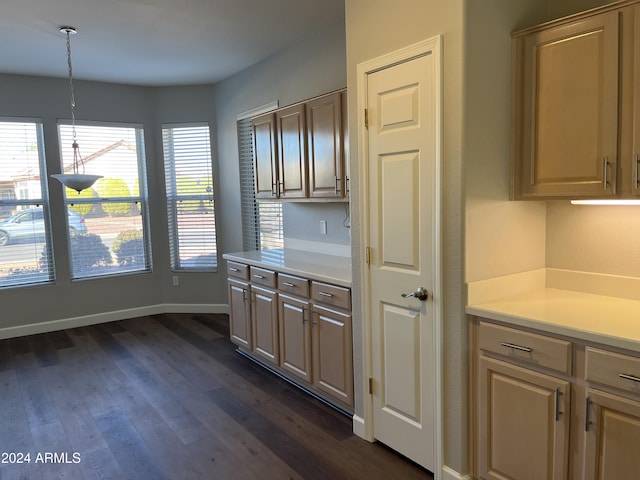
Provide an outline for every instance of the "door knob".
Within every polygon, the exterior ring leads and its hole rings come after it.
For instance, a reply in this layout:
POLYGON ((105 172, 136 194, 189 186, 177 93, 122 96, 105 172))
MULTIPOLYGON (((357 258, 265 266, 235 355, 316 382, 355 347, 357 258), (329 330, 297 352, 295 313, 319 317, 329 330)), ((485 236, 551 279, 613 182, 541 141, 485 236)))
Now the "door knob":
POLYGON ((402 297, 405 298, 413 297, 419 299, 417 300, 426 301, 428 298, 428 291, 423 287, 418 287, 414 292, 401 294, 402 297))

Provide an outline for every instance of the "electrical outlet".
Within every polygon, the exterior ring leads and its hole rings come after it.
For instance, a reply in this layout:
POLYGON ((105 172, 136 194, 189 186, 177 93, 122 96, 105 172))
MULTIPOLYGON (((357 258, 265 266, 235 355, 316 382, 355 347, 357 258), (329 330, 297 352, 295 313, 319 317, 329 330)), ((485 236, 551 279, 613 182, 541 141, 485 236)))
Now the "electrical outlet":
POLYGON ((179 275, 178 277, 177 275, 172 277, 172 282, 173 286, 179 286, 179 275))
POLYGON ((321 220, 320 223, 320 233, 323 235, 327 235, 327 221, 325 220, 321 220))

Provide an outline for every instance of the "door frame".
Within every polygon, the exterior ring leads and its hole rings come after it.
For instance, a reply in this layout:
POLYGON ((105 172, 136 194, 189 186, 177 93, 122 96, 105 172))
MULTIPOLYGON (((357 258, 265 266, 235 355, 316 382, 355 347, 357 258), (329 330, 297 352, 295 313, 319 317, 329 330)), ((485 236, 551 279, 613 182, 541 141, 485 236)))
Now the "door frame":
POLYGON ((442 194, 442 112, 443 108, 442 87, 442 37, 439 35, 358 64, 357 69, 357 102, 359 169, 360 236, 361 240, 360 257, 362 329, 362 381, 363 415, 362 424, 356 428, 358 434, 369 441, 375 441, 375 431, 373 419, 373 399, 369 391, 369 379, 372 375, 373 365, 371 318, 371 288, 369 270, 367 262, 367 248, 370 244, 369 232, 370 224, 369 216, 368 157, 368 131, 365 127, 365 109, 367 105, 367 95, 368 75, 392 66, 426 55, 434 55, 435 121, 435 184, 434 220, 437 227, 434 233, 435 281, 431 305, 434 310, 435 334, 434 343, 435 363, 433 367, 433 376, 436 384, 435 407, 435 466, 433 474, 436 480, 441 478, 443 463, 442 406, 442 329, 443 307, 442 194))

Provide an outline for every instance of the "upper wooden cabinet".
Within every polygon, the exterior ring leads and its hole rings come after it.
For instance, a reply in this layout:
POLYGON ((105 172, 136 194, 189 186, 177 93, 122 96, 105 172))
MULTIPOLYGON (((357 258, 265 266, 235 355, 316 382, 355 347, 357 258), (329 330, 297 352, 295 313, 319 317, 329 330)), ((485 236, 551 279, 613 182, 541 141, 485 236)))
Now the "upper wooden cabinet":
POLYGON ((340 92, 306 102, 306 106, 309 171, 310 197, 343 197, 345 189, 343 153, 342 96, 340 92))
POLYGON ((345 166, 346 140, 346 110, 343 106, 347 95, 343 91, 325 95, 253 118, 256 199, 276 199, 297 201, 322 200, 343 200, 348 194, 348 180, 345 166))
POLYGON ((254 165, 255 186, 256 198, 277 198, 278 166, 276 159, 276 126, 274 113, 270 113, 259 116, 253 119, 254 165))
POLYGON ((278 150, 278 182, 277 191, 280 198, 304 198, 308 195, 306 148, 305 110, 304 105, 295 105, 276 112, 278 150))
POLYGON ((513 34, 512 121, 512 199, 589 198, 631 196, 638 195, 637 167, 638 117, 640 113, 640 85, 635 79, 640 80, 640 48, 636 48, 636 36, 640 36, 639 6, 627 1, 611 5, 513 34))

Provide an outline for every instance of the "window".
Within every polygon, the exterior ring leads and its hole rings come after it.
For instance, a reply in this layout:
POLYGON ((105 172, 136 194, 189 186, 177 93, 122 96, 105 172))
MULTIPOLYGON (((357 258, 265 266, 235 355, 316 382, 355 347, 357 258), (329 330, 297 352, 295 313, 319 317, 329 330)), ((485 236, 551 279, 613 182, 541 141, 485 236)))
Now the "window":
POLYGON ((209 125, 197 124, 163 125, 163 144, 169 227, 171 265, 172 271, 215 271, 217 264, 216 230, 214 206, 214 190, 209 125))
MULTIPOLYGON (((91 187, 80 193, 65 187, 65 204, 67 211, 67 226, 71 266, 71 275, 73 279, 119 274, 151 271, 150 246, 148 240, 148 224, 144 144, 142 126, 105 123, 76 125, 77 137, 84 164, 85 173, 104 176, 91 187)), ((60 123, 59 130, 64 171, 71 171, 73 162, 72 139, 72 125, 60 123)))
POLYGON ((44 283, 53 281, 54 275, 51 252, 51 238, 48 206, 46 201, 47 193, 46 171, 44 157, 42 125, 39 121, 9 120, 0 120, 0 288, 5 287, 44 283))
POLYGON ((282 202, 277 201, 263 201, 257 202, 255 198, 253 152, 253 130, 250 117, 238 120, 237 125, 239 151, 241 192, 241 200, 244 250, 257 250, 283 248, 282 202))

